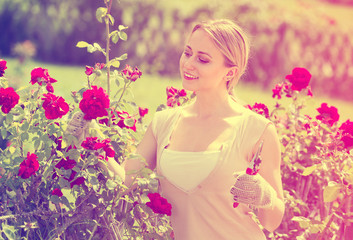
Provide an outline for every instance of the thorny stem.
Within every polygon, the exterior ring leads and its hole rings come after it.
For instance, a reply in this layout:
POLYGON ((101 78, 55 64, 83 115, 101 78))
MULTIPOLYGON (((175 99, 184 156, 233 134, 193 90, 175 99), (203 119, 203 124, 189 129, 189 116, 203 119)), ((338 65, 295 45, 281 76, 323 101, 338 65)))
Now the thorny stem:
POLYGON ((105 1, 107 8, 107 14, 105 18, 106 28, 106 56, 107 74, 107 90, 108 98, 110 95, 110 89, 111 85, 110 74, 110 65, 108 64, 110 59, 109 52, 110 54, 110 31, 109 27, 110 21, 108 15, 109 14, 110 14, 112 3, 114 1, 110 0, 108 4, 108 0, 106 1, 105 1))

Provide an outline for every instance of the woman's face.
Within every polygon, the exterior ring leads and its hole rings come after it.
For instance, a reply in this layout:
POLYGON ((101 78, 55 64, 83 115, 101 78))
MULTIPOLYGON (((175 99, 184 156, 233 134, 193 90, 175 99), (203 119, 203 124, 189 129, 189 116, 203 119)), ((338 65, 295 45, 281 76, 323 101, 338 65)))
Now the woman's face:
POLYGON ((198 92, 199 91, 207 91, 221 89, 226 89, 226 76, 230 69, 225 66, 224 57, 206 32, 201 29, 197 29, 190 37, 187 42, 183 53, 180 59, 180 72, 183 82, 183 87, 187 90, 198 92))

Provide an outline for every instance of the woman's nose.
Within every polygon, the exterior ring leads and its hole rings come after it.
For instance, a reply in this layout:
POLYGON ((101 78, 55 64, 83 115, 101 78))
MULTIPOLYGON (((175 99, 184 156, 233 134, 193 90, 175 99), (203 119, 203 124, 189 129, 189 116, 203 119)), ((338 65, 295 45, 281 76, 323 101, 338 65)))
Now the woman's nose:
POLYGON ((188 57, 190 58, 185 58, 184 61, 184 68, 189 69, 193 69, 194 67, 194 62, 193 57, 188 57))

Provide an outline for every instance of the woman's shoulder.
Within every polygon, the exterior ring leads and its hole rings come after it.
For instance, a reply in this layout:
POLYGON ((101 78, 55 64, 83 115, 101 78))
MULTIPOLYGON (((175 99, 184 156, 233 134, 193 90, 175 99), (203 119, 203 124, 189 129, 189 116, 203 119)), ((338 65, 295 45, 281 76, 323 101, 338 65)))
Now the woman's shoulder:
POLYGON ((270 123, 271 123, 271 121, 265 117, 265 116, 251 110, 249 108, 243 107, 244 109, 243 111, 245 119, 250 123, 252 124, 267 125, 270 123))
POLYGON ((173 122, 174 119, 178 116, 181 111, 180 107, 177 107, 173 108, 168 108, 158 111, 155 113, 151 123, 153 132, 157 136, 159 131, 160 133, 160 130, 164 130, 169 128, 173 122))

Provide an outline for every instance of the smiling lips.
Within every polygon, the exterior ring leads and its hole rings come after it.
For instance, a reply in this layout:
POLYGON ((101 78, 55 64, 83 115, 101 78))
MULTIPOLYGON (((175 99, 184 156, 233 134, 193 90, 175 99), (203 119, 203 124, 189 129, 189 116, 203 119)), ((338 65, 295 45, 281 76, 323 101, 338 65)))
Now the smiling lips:
POLYGON ((184 73, 184 78, 187 80, 194 80, 199 78, 197 77, 187 73, 184 73))

